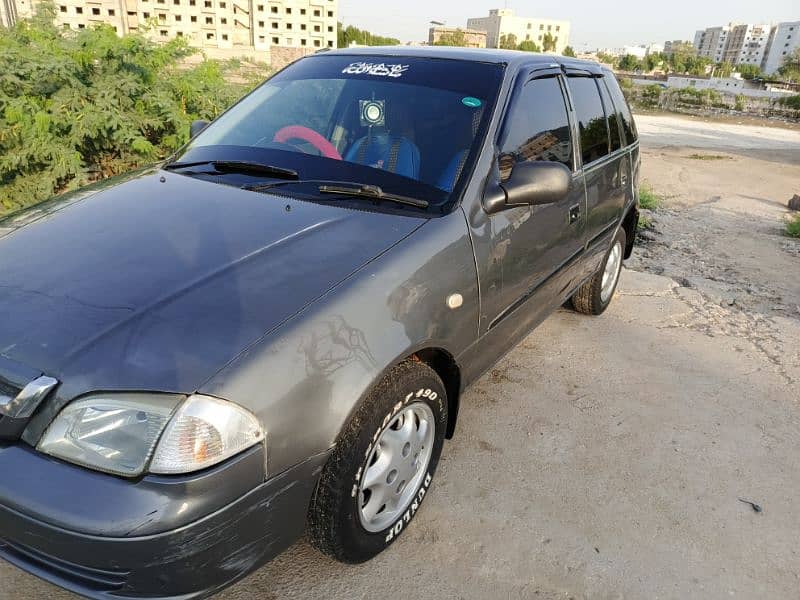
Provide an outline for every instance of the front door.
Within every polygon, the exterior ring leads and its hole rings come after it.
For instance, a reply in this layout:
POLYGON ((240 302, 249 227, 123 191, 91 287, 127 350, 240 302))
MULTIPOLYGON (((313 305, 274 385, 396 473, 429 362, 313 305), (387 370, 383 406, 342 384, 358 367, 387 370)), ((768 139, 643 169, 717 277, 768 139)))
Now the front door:
POLYGON ((496 175, 502 182, 508 178, 516 164, 526 161, 554 161, 563 163, 574 173, 571 192, 563 200, 545 206, 519 206, 488 216, 488 235, 474 237, 481 290, 481 334, 487 337, 487 354, 491 356, 511 347, 557 306, 578 276, 575 266, 583 250, 583 232, 585 209, 585 190, 582 176, 576 172, 571 128, 567 107, 562 73, 559 68, 531 73, 523 79, 516 90, 502 127, 497 150, 496 175))

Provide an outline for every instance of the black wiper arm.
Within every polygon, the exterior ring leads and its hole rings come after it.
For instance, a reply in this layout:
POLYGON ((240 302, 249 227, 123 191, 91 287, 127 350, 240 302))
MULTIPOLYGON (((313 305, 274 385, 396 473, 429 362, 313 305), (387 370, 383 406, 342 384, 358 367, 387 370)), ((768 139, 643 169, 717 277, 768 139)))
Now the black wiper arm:
POLYGON ((353 186, 335 185, 320 185, 318 189, 320 193, 327 194, 367 198, 377 200, 385 200, 421 208, 426 208, 430 205, 426 200, 408 197, 384 192, 379 186, 369 185, 357 185, 353 186))
POLYGON ((251 161, 235 160, 214 160, 210 161, 184 162, 169 163, 163 167, 166 170, 174 170, 204 165, 209 165, 219 172, 232 172, 248 174, 263 175, 294 180, 299 179, 299 173, 295 170, 251 161))

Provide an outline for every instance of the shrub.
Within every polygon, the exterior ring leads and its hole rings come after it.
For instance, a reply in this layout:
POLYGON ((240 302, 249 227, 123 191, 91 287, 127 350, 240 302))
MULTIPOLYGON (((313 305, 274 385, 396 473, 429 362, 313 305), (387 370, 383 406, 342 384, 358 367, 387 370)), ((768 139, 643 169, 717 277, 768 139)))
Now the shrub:
POLYGON ((662 202, 662 198, 654 192, 648 184, 644 183, 640 186, 639 193, 639 200, 640 208, 648 210, 653 210, 659 208, 662 202))
POLYGON ((22 21, 10 29, 0 29, 0 117, 0 214, 22 208, 58 193, 110 175, 124 172, 166 157, 187 141, 189 124, 195 119, 212 119, 255 84, 251 79, 233 85, 225 79, 235 64, 206 60, 191 69, 181 62, 195 52, 181 37, 159 46, 141 35, 118 36, 109 25, 73 32, 60 31, 53 24, 54 6, 43 4, 34 20, 22 21))
POLYGON ((800 238, 800 214, 797 214, 788 219, 787 218, 785 229, 787 235, 794 238, 800 238))

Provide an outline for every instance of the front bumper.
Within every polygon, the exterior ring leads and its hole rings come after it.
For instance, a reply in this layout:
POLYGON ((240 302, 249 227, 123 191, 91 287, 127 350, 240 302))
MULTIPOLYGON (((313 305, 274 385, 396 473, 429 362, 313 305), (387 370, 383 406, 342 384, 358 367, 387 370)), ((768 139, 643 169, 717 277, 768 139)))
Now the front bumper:
MULTIPOLYGON (((41 515, 31 516, 21 504, 6 497, 10 485, 0 489, 0 556, 20 568, 59 586, 90 598, 195 598, 206 597, 239 580, 276 556, 303 534, 309 501, 328 453, 314 457, 271 479, 211 513, 179 527, 147 535, 115 536, 87 533, 67 525, 68 517, 60 514, 61 523, 46 522, 41 515)), ((179 491, 171 497, 154 494, 153 514, 179 515, 183 507, 193 500, 188 495, 182 499, 179 491)), ((107 507, 86 505, 75 519, 86 530, 86 516, 107 507)), ((50 495, 55 503, 63 491, 53 489, 50 495)), ((0 480, 8 480, 14 473, 0 472, 0 480)), ((83 499, 92 497, 91 491, 82 490, 83 499)), ((46 499, 40 498, 34 504, 41 507, 46 499)), ((63 469, 73 469, 68 465, 54 463, 63 469)))

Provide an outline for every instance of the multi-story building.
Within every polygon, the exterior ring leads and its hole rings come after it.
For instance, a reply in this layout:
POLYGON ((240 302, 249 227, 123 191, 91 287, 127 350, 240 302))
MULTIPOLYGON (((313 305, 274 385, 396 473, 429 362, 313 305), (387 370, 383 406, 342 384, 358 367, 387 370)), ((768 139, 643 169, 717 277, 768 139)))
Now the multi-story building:
POLYGON ((762 63, 762 70, 767 74, 774 74, 783 64, 786 58, 792 54, 800 45, 800 21, 782 22, 773 27, 770 33, 769 39, 762 63))
POLYGON ((440 41, 443 36, 451 36, 460 33, 464 35, 465 47, 480 48, 486 48, 487 33, 483 31, 442 26, 434 26, 429 29, 429 37, 428 41, 429 45, 433 45, 440 41))
MULTIPOLYGON (((193 45, 206 49, 255 50, 268 50, 273 46, 315 49, 336 47, 337 0, 55 0, 56 24, 65 29, 81 29, 102 23, 110 25, 120 34, 139 31, 157 40, 167 40, 177 37, 186 37, 193 45)), ((0 0, 1 16, 11 15, 6 24, 12 24, 17 19, 30 16, 35 9, 36 0, 0 0)))
POLYGON ((769 38, 770 26, 765 24, 743 24, 733 26, 728 37, 727 44, 722 61, 733 65, 752 64, 760 67, 769 38))
POLYGON ((728 25, 708 28, 696 32, 694 43, 698 56, 709 58, 716 63, 726 62, 734 66, 748 64, 761 66, 770 37, 770 26, 765 24, 749 24, 729 23, 728 25))
POLYGON ((663 53, 668 56, 672 55, 675 49, 687 44, 691 46, 692 42, 681 40, 670 40, 664 42, 663 53))
POLYGON ((467 27, 474 30, 485 31, 487 35, 487 47, 494 48, 499 47, 501 37, 513 35, 517 44, 527 41, 534 41, 539 47, 543 47, 544 37, 549 33, 555 43, 555 53, 561 54, 569 43, 570 21, 565 21, 528 17, 516 16, 511 8, 489 10, 488 17, 470 18, 467 22, 467 27))
POLYGON ((735 24, 730 24, 726 26, 713 27, 702 30, 698 30, 695 35, 694 44, 698 56, 708 58, 716 63, 723 62, 728 45, 728 38, 735 24))

